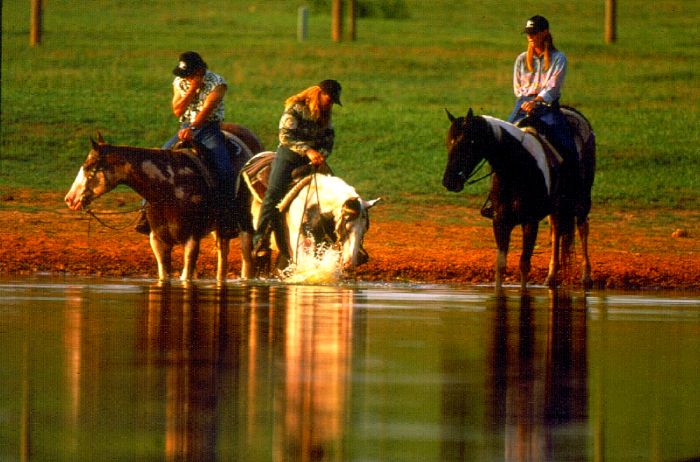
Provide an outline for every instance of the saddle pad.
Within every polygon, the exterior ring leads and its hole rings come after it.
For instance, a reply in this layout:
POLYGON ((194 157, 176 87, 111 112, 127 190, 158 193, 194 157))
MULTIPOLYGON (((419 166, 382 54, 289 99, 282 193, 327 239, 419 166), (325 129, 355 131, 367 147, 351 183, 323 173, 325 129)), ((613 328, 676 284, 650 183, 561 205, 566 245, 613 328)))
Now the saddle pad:
POLYGON ((242 176, 249 189, 253 195, 256 201, 261 203, 268 185, 271 165, 276 153, 271 151, 265 151, 253 156, 243 167, 241 171, 242 176))

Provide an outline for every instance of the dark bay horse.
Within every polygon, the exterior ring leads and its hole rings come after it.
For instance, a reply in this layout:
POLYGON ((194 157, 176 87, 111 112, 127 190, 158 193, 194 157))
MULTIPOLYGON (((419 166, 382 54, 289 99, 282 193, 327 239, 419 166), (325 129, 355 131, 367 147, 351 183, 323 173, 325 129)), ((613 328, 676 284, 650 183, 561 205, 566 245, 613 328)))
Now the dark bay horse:
POLYGON ((552 248, 548 274, 545 284, 556 288, 559 267, 568 268, 571 260, 575 225, 578 229, 583 251, 583 267, 582 282, 585 288, 591 285, 591 268, 588 252, 589 213, 591 206, 591 191, 594 179, 595 163, 595 136, 588 121, 578 112, 570 108, 561 107, 574 132, 579 156, 581 186, 576 194, 571 194, 570 187, 571 180, 563 177, 557 156, 537 134, 490 116, 475 116, 470 108, 465 117, 455 117, 447 112, 451 125, 447 134, 448 159, 443 178, 443 186, 451 192, 460 192, 482 161, 488 162, 493 172, 490 197, 493 203, 493 228, 498 250, 495 287, 501 289, 505 270, 511 232, 515 226, 521 225, 523 230, 523 250, 520 258, 521 288, 526 289, 530 268, 530 260, 535 246, 539 222, 549 214, 551 226, 552 248))
MULTIPOLYGON (((147 214, 151 228, 150 244, 157 261, 159 280, 167 280, 170 276, 172 263, 171 254, 174 245, 184 245, 184 262, 180 279, 186 281, 196 277, 196 263, 199 252, 201 239, 216 229, 215 215, 217 206, 213 196, 214 180, 203 160, 190 150, 166 150, 112 145, 106 143, 99 134, 97 141, 91 140, 92 146, 64 200, 71 210, 85 209, 96 199, 121 184, 127 185, 148 201, 147 214)), ((263 148, 255 135, 243 127, 228 123, 225 134, 235 143, 230 150, 235 171, 239 171, 249 158, 263 148)), ((252 275, 250 253, 252 230, 242 224, 249 222, 248 195, 240 200, 241 227, 240 238, 243 258, 242 277, 247 278, 252 275)), ((216 242, 218 253, 216 281, 224 281, 228 271, 229 239, 216 234, 216 242)))

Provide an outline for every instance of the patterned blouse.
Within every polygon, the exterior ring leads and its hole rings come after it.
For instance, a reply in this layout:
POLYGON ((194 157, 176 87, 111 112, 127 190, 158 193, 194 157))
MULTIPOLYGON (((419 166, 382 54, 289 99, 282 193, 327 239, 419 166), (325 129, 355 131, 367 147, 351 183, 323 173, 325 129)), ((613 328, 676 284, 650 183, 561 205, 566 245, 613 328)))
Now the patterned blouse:
POLYGON ((540 57, 533 57, 533 72, 529 71, 527 64, 527 52, 520 54, 517 58, 514 67, 514 76, 513 80, 515 97, 535 95, 541 96, 545 102, 551 103, 559 98, 561 94, 561 89, 563 85, 567 70, 567 59, 563 52, 556 50, 551 53, 551 61, 548 69, 544 70, 544 56, 540 57))
POLYGON ((326 124, 322 126, 316 121, 311 118, 310 112, 307 106, 301 103, 295 103, 286 108, 280 120, 279 127, 279 135, 280 145, 288 148, 292 151, 304 157, 308 150, 312 148, 320 152, 326 159, 330 154, 333 148, 334 140, 334 132, 330 119, 326 124))
MULTIPOLYGON (((219 75, 207 70, 204 76, 202 85, 197 92, 195 96, 179 119, 182 124, 186 122, 193 123, 197 115, 203 108, 205 101, 215 88, 221 85, 227 85, 225 79, 219 75)), ((224 120, 224 115, 225 111, 223 98, 217 107, 210 114, 208 121, 215 121, 220 122, 224 120)), ((190 85, 186 79, 180 77, 176 77, 173 83, 174 87, 183 97, 187 92, 190 85)))

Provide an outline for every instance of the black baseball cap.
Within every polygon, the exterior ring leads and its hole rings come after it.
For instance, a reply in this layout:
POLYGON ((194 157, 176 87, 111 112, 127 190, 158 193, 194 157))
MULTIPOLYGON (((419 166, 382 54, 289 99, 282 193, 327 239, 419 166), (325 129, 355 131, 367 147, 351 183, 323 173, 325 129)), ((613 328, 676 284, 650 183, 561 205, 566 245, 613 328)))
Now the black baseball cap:
POLYGON ((529 19, 526 23, 525 29, 524 29, 523 33, 527 33, 531 34, 543 31, 549 29, 549 24, 547 19, 539 15, 535 15, 529 19))
POLYGON ((342 89, 340 84, 335 80, 327 79, 322 81, 318 85, 322 90, 322 91, 331 97, 332 102, 341 106, 340 96, 342 89))
POLYGON ((188 77, 192 75, 200 69, 207 69, 207 65, 198 53, 193 51, 187 51, 179 55, 179 64, 173 69, 173 74, 179 77, 188 77))

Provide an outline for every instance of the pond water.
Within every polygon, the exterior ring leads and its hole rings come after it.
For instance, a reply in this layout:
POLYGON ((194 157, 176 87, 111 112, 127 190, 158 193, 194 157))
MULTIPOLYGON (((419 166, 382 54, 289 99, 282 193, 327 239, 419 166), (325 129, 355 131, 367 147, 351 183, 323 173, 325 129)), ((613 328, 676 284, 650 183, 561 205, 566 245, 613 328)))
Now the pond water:
POLYGON ((0 460, 93 461, 97 460, 384 461, 558 461, 689 460, 700 455, 700 294, 593 292, 553 293, 538 287, 522 298, 515 287, 496 298, 492 288, 389 284, 316 286, 232 282, 218 289, 212 281, 164 286, 145 280, 63 279, 34 277, 27 279, 0 278, 0 460))

